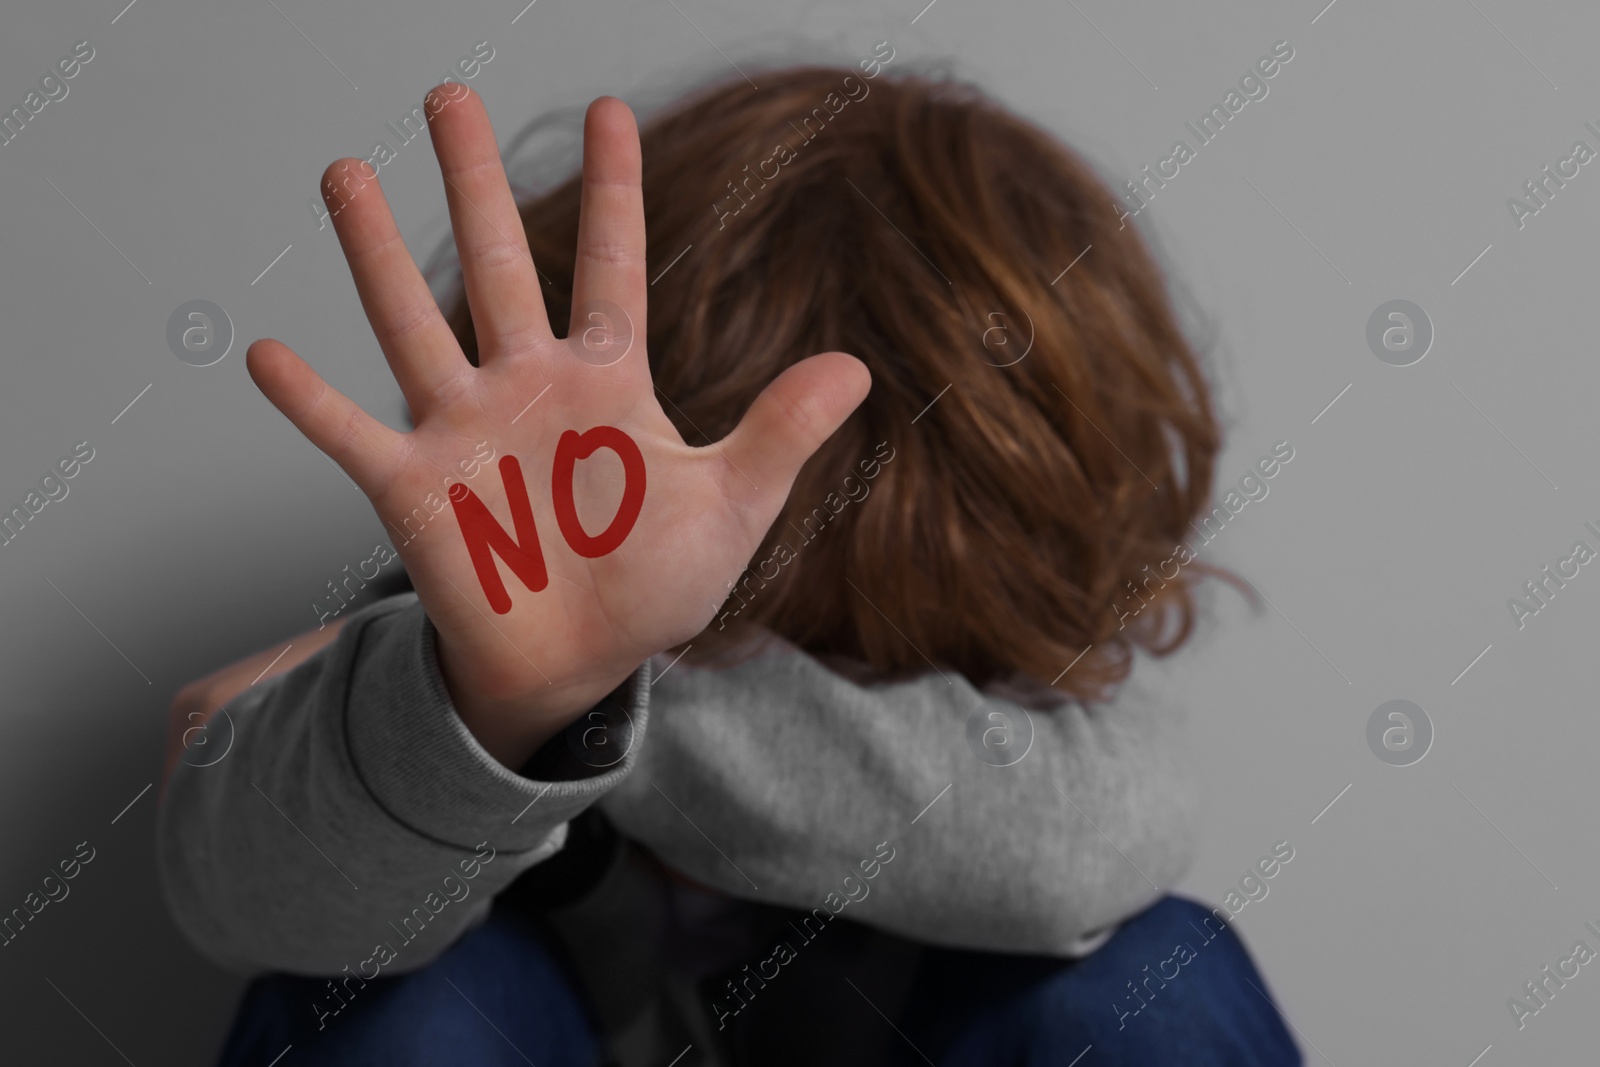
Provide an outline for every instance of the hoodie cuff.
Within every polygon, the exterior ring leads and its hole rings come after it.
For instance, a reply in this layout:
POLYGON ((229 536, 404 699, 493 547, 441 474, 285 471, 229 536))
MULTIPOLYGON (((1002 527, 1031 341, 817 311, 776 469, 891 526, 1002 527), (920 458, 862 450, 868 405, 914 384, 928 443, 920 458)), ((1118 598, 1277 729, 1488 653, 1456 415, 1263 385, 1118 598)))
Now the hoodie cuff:
POLYGON ((616 785, 631 771, 648 719, 650 664, 646 660, 629 679, 554 738, 523 769, 540 768, 546 780, 524 776, 503 766, 479 744, 451 704, 437 659, 436 630, 413 593, 409 604, 369 619, 351 652, 355 667, 346 699, 346 737, 355 770, 378 803, 399 822, 434 840, 471 850, 486 842, 501 850, 520 851, 546 847, 567 822, 616 785))

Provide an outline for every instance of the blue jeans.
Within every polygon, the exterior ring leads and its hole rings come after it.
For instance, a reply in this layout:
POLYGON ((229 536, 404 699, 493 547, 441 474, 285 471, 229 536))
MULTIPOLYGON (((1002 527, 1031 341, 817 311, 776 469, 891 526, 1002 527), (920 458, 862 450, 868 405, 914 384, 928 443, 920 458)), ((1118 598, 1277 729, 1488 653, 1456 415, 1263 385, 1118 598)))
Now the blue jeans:
MULTIPOLYGON (((1203 906, 1170 895, 1127 922, 1095 954, 1077 961, 932 948, 920 950, 904 1007, 884 1030, 891 1067, 932 1063, 942 1067, 1101 1067, 1158 1063, 1184 1067, 1278 1067, 1303 1061, 1242 942, 1203 906)), ((536 921, 497 907, 485 921, 421 971, 373 980, 319 1030, 312 1002, 329 1002, 324 980, 284 975, 265 975, 250 984, 218 1067, 264 1067, 291 1046, 276 1067, 402 1067, 444 1064, 593 1067, 602 1055, 588 1011, 536 921)), ((871 1002, 872 985, 864 975, 841 974, 859 995, 871 1002)))

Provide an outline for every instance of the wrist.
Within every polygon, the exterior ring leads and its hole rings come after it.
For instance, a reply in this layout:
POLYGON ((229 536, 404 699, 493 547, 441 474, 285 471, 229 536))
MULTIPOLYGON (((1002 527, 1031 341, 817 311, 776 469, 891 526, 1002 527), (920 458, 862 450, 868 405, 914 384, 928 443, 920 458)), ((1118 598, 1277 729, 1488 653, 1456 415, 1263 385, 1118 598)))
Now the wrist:
POLYGON ((532 685, 523 680, 484 679, 481 672, 464 667, 461 657, 452 653, 443 635, 436 635, 436 649, 442 677, 455 712, 482 747, 501 764, 516 772, 535 752, 627 680, 639 665, 615 666, 590 665, 580 677, 557 680, 539 679, 532 685))

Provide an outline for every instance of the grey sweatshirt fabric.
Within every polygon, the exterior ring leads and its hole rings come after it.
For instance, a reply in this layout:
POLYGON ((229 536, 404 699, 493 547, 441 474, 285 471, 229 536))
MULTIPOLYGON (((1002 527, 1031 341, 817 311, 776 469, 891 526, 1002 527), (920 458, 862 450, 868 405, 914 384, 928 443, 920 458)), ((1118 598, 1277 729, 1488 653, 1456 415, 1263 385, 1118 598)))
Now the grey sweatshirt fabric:
POLYGON ((623 833, 684 874, 733 897, 805 909, 848 898, 846 917, 930 944, 1070 956, 1094 947, 1097 932, 1143 909, 1177 880, 1192 858, 1194 800, 1182 718, 1126 686, 1112 704, 1024 709, 1021 693, 981 692, 960 676, 932 672, 908 681, 862 683, 781 642, 736 666, 713 670, 657 658, 515 773, 486 754, 455 713, 438 669, 434 629, 413 592, 360 609, 329 646, 293 669, 249 688, 215 716, 203 750, 190 749, 169 778, 156 828, 159 870, 168 906, 184 935, 212 962, 241 973, 275 970, 314 975, 400 973, 424 966, 485 916, 494 894, 563 846, 568 820, 595 803, 623 833), (979 757, 984 730, 1007 729, 1025 755, 1005 767, 979 757))

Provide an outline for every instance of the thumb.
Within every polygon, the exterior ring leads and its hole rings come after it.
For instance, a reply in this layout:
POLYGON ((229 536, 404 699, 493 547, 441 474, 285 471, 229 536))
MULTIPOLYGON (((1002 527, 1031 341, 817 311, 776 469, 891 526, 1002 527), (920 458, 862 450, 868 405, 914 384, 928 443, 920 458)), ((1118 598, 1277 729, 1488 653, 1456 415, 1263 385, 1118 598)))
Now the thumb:
POLYGON ((736 428, 719 445, 731 463, 724 480, 728 496, 752 506, 781 504, 803 464, 861 403, 871 388, 871 376, 862 361, 841 351, 818 354, 789 367, 760 393, 736 428))

